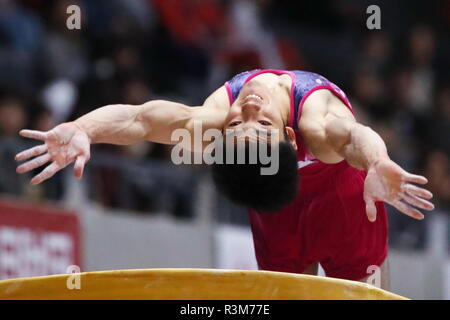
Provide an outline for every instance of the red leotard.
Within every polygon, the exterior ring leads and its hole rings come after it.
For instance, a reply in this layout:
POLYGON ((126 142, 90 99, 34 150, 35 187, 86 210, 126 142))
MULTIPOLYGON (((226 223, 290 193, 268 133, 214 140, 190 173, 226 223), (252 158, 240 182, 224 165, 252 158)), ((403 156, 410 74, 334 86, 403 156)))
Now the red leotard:
POLYGON ((368 268, 372 265, 380 266, 386 258, 388 249, 387 218, 385 207, 381 201, 377 203, 377 220, 371 223, 367 218, 363 196, 364 181, 366 173, 349 166, 345 160, 336 164, 325 164, 314 158, 306 149, 300 135, 301 129, 298 125, 304 100, 314 91, 320 89, 328 89, 345 103, 348 108, 353 110, 344 92, 324 77, 314 73, 299 71, 267 70, 254 70, 239 74, 225 83, 231 104, 235 100, 244 84, 261 73, 289 74, 292 78, 290 119, 288 125, 295 130, 298 148, 298 172, 300 183, 298 194, 294 201, 277 213, 260 213, 250 209, 249 215, 255 250, 256 258, 260 269, 285 272, 302 273, 311 263, 320 262, 327 276, 352 280, 359 280, 369 275, 368 268))

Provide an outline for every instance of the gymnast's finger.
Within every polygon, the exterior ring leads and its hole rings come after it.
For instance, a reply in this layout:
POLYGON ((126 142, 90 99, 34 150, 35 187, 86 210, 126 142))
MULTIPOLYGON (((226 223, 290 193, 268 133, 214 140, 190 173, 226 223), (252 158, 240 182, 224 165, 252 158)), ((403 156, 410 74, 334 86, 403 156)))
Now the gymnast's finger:
POLYGON ((26 150, 19 153, 15 156, 15 160, 17 161, 21 161, 26 160, 32 157, 38 156, 47 151, 47 145, 45 144, 41 144, 43 145, 36 146, 32 148, 26 150))
POLYGON ((415 219, 422 220, 424 217, 424 215, 418 210, 401 201, 402 200, 398 200, 392 203, 391 203, 396 209, 405 214, 415 219))
POLYGON ((428 183, 428 179, 423 176, 413 174, 406 172, 404 178, 405 176, 405 181, 421 184, 425 184, 428 183))
POLYGON ((44 141, 47 137, 47 133, 45 132, 35 130, 31 130, 25 129, 19 132, 20 135, 27 138, 30 138, 44 141))
POLYGON ((57 172, 63 168, 55 162, 53 162, 48 166, 40 173, 34 177, 32 179, 30 183, 34 185, 38 184, 50 178, 57 172))
POLYGON ((434 209, 434 205, 430 202, 413 195, 404 194, 402 197, 405 202, 418 208, 426 210, 432 210, 434 209))
POLYGON ((421 188, 412 184, 405 184, 404 187, 404 192, 405 190, 408 194, 417 196, 428 200, 432 198, 433 196, 433 194, 429 191, 423 188, 421 188))
POLYGON ((85 163, 86 161, 86 157, 81 155, 77 157, 74 167, 75 175, 75 177, 79 179, 82 177, 85 163))
POLYGON ((51 158, 51 156, 47 153, 27 162, 17 167, 16 172, 19 173, 24 173, 32 170, 47 163, 51 158))
POLYGON ((376 219, 377 213, 377 209, 374 200, 368 197, 364 199, 366 204, 366 213, 369 220, 369 221, 374 222, 376 219))

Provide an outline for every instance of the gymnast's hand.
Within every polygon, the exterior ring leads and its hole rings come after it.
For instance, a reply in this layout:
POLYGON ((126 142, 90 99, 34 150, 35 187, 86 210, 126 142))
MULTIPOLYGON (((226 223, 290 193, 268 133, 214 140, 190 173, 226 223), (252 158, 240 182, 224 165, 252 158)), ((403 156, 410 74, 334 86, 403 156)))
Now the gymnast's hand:
POLYGON ((428 210, 433 210, 434 206, 430 201, 426 201, 432 198, 432 193, 425 189, 417 186, 411 183, 424 184, 428 182, 426 178, 422 176, 409 173, 404 170, 394 162, 388 159, 383 158, 370 167, 367 173, 364 189, 364 199, 366 203, 366 209, 368 217, 370 221, 375 221, 377 211, 375 205, 375 201, 383 201, 388 203, 393 206, 401 212, 413 218, 421 220, 424 216, 417 208, 428 210))
POLYGON ((84 166, 90 157, 90 141, 88 136, 78 125, 73 122, 68 122, 57 126, 51 130, 46 132, 31 130, 21 130, 19 134, 24 137, 40 140, 45 143, 34 147, 21 152, 14 157, 18 161, 29 160, 17 167, 17 173, 23 173, 28 172, 45 164, 51 162, 48 166, 38 174, 32 178, 30 183, 34 185, 42 182, 50 178, 57 172, 75 161, 74 169, 75 177, 80 178, 82 177, 84 166))

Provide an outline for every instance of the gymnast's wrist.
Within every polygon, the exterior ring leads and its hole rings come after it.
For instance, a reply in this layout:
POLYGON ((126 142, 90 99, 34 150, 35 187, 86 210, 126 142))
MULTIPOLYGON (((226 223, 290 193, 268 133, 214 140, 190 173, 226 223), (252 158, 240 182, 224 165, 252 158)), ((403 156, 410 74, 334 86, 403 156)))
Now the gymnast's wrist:
POLYGON ((93 139, 94 141, 92 132, 90 132, 89 127, 82 119, 78 119, 72 122, 72 124, 78 128, 81 131, 86 134, 90 144, 94 143, 93 141, 93 139))
POLYGON ((380 155, 370 161, 369 162, 367 166, 367 171, 371 169, 376 169, 380 164, 385 162, 387 161, 391 161, 391 160, 387 154, 382 154, 384 155, 380 155))

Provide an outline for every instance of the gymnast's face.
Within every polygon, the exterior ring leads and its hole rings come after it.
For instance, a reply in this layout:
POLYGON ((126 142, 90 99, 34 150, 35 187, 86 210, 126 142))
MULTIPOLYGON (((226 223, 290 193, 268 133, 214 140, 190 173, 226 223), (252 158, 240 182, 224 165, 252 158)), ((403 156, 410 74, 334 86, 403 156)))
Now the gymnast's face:
POLYGON ((237 139, 262 140, 267 138, 271 142, 275 141, 278 142, 284 140, 284 135, 285 125, 281 110, 278 106, 282 103, 275 94, 263 83, 254 79, 245 84, 241 90, 239 95, 230 108, 229 112, 225 121, 223 130, 225 134, 236 133, 237 139))

